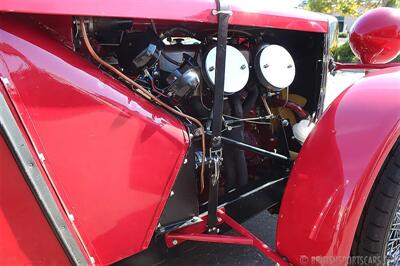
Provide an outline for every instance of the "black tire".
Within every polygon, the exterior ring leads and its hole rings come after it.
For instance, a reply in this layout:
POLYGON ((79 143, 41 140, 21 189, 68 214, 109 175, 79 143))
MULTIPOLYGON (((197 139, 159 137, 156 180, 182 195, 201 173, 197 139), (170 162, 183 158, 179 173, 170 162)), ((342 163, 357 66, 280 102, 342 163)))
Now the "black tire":
MULTIPOLYGON (((400 254, 396 253, 395 257, 391 258, 387 256, 389 239, 393 234, 392 227, 393 223, 397 218, 396 225, 400 219, 395 216, 399 217, 400 205, 400 140, 398 140, 385 162, 382 168, 364 209, 363 214, 360 220, 354 241, 351 254, 354 256, 350 262, 351 265, 400 265, 400 254)), ((400 247, 400 239, 394 243, 400 247)), ((399 226, 395 227, 400 230, 399 226)))

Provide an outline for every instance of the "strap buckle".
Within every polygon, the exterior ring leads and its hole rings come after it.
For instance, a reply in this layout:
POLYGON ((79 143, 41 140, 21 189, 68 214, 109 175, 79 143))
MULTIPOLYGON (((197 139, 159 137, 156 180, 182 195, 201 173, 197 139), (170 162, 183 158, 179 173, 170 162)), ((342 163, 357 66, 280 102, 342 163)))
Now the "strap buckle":
POLYGON ((222 148, 220 148, 216 150, 210 150, 211 159, 210 166, 214 168, 211 178, 212 184, 214 186, 218 183, 220 175, 220 171, 222 164, 223 159, 222 154, 222 148))

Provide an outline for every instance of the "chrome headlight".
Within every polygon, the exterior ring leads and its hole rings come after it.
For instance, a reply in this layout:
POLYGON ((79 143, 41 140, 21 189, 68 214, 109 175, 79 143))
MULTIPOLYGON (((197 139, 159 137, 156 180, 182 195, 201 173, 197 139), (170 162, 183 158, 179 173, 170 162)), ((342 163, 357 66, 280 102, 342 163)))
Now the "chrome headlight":
POLYGON ((328 40, 328 47, 329 49, 337 45, 338 40, 339 28, 339 24, 337 18, 333 16, 327 15, 328 22, 329 26, 329 30, 328 35, 329 35, 328 40))

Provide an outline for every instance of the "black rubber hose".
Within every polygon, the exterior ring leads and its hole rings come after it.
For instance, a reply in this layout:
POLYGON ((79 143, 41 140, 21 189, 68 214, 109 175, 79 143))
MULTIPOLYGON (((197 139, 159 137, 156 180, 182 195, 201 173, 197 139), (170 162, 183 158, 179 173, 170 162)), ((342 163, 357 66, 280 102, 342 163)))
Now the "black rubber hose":
MULTIPOLYGON (((224 170, 224 184, 225 192, 228 192, 233 189, 237 187, 236 177, 235 162, 234 151, 235 153, 235 147, 231 145, 224 145, 223 154, 223 158, 224 158, 223 162, 224 170)), ((227 138, 229 134, 226 134, 227 138)))
POLYGON ((194 96, 190 98, 190 103, 189 103, 192 109, 193 113, 196 117, 209 117, 210 115, 210 110, 206 109, 204 105, 202 104, 201 100, 201 96, 194 96))
MULTIPOLYGON (((248 184, 248 172, 246 160, 244 151, 234 146, 228 144, 224 148, 224 166, 225 186, 225 190, 228 191, 234 188, 242 186, 248 184)), ((230 97, 230 101, 232 110, 232 115, 239 118, 244 118, 243 107, 242 102, 239 94, 235 94, 230 97)), ((244 142, 244 131, 243 122, 239 122, 238 124, 234 124, 239 126, 232 129, 224 134, 227 138, 233 139, 240 142, 244 142)))
MULTIPOLYGON (((246 160, 244 151, 240 149, 235 148, 234 154, 236 165, 235 170, 236 168, 236 180, 239 186, 247 185, 248 181, 248 172, 246 160)), ((242 103, 239 95, 235 93, 232 97, 233 112, 235 117, 244 118, 244 112, 242 103)), ((244 126, 242 122, 242 126, 238 127, 233 130, 234 138, 235 139, 241 142, 244 142, 244 126)))
POLYGON ((185 28, 179 27, 175 27, 166 31, 160 35, 160 39, 164 39, 168 37, 172 37, 172 33, 173 34, 177 32, 183 33, 193 38, 196 38, 197 35, 193 32, 185 28))
POLYGON ((249 86, 247 88, 248 94, 246 98, 243 103, 243 113, 244 117, 248 114, 251 109, 255 106, 257 99, 259 95, 259 89, 256 83, 255 85, 249 86))

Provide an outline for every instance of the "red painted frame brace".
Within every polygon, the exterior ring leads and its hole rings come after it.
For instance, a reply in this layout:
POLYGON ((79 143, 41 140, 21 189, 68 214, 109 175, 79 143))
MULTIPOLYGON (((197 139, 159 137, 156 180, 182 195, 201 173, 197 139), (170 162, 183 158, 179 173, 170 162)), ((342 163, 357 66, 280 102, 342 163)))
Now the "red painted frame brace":
POLYGON ((206 215, 202 217, 202 221, 198 223, 184 227, 168 233, 165 236, 166 245, 170 248, 188 240, 194 241, 229 244, 246 245, 254 246, 256 248, 266 257, 276 263, 276 265, 283 266, 289 266, 290 264, 281 257, 267 245, 225 213, 225 210, 222 208, 217 211, 218 224, 224 223, 231 227, 235 231, 241 235, 239 236, 230 236, 214 234, 206 234, 203 232, 207 231, 207 220, 208 216, 206 215))
POLYGON ((400 66, 400 63, 396 63, 378 64, 366 64, 358 63, 360 64, 343 63, 339 63, 335 62, 335 66, 334 70, 358 70, 378 69, 382 69, 392 67, 396 67, 400 66))

